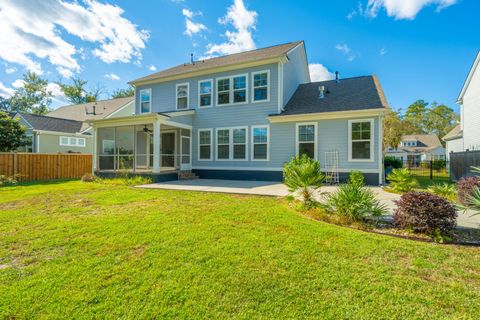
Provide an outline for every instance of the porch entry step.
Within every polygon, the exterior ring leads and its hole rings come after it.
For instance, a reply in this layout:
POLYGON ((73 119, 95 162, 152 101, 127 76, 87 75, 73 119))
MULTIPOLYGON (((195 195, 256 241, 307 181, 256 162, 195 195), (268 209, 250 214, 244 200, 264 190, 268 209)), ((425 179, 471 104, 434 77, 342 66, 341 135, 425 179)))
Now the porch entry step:
POLYGON ((194 180, 199 178, 196 174, 190 171, 179 171, 178 174, 178 180, 194 180))

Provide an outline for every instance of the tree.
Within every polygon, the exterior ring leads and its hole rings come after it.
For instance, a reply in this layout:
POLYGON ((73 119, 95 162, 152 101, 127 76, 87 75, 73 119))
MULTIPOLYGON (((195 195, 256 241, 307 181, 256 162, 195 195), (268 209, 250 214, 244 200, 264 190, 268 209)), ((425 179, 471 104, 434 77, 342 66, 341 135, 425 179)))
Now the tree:
POLYGON ((435 134, 440 138, 444 136, 456 126, 459 120, 459 116, 452 109, 447 106, 442 104, 439 105, 435 102, 431 104, 427 116, 425 126, 428 132, 435 134))
POLYGON ((47 89, 48 81, 39 77, 38 75, 33 72, 29 72, 24 74, 22 86, 16 89, 12 96, 8 99, 8 103, 2 103, 8 106, 9 110, 7 111, 18 112, 22 112, 38 114, 44 114, 48 113, 50 105, 52 101, 52 92, 47 89))
POLYGON ((389 110, 385 117, 383 123, 383 150, 387 149, 388 147, 395 148, 400 144, 402 137, 404 133, 403 124, 402 120, 398 112, 389 110))
POLYGON ((429 103, 422 100, 417 100, 407 108, 403 120, 405 122, 404 129, 404 134, 422 134, 427 133, 425 125, 427 117, 429 103))
POLYGON ((123 89, 119 89, 115 90, 111 96, 112 99, 128 97, 134 96, 135 92, 135 89, 131 86, 127 87, 129 88, 123 89))
POLYGON ((58 84, 66 97, 68 101, 69 101, 73 104, 80 104, 97 101, 103 90, 103 88, 98 85, 91 90, 87 90, 86 87, 87 81, 79 78, 72 78, 72 84, 64 84, 59 82, 58 84))
POLYGON ((11 117, 5 112, 0 112, 0 152, 9 152, 13 151, 22 146, 25 145, 25 141, 24 137, 25 133, 25 129, 18 120, 11 117))

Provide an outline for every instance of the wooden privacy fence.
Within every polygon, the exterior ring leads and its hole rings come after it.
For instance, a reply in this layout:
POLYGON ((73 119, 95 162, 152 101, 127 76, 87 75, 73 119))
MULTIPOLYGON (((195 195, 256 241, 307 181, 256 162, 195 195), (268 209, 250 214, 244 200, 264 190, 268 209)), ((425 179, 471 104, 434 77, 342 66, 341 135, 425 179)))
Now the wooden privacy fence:
POLYGON ((480 167, 480 150, 475 151, 470 151, 451 153, 449 154, 450 158, 450 173, 453 179, 457 180, 466 176, 479 175, 472 172, 471 170, 471 166, 480 167))
POLYGON ((81 178, 85 173, 92 173, 92 155, 88 154, 64 154, 60 153, 56 154, 20 153, 0 153, 0 175, 13 176, 17 176, 19 181, 51 180, 56 179, 81 178))

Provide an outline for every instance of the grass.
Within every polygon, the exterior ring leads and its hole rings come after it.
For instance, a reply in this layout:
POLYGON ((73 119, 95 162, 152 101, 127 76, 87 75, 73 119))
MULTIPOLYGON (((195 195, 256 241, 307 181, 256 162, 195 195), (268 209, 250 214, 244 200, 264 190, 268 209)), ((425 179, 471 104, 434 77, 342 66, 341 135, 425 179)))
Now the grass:
POLYGON ((125 186, 68 181, 59 183, 26 185, 0 188, 0 318, 75 318, 80 319, 103 318, 109 319, 192 318, 262 318, 437 319, 476 319, 480 313, 480 248, 435 245, 362 232, 311 220, 294 212, 281 200, 273 198, 175 191, 137 189, 125 186))

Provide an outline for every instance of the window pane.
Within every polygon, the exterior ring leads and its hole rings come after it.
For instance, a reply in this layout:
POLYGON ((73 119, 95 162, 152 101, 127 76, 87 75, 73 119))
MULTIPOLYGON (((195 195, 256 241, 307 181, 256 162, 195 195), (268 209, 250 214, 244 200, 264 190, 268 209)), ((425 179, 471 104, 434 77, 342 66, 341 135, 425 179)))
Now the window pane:
POLYGON ((352 142, 352 159, 370 159, 370 142, 368 141, 361 141, 357 142, 352 142))
POLYGON ((242 76, 238 77, 234 77, 233 80, 234 89, 242 89, 246 88, 246 78, 245 76, 242 76))
POLYGON ((68 145, 69 141, 68 143, 68 137, 61 137, 61 144, 64 145, 68 145))
POLYGON ((211 104, 211 95, 201 95, 200 98, 200 106, 210 106, 211 104))
POLYGON ((220 79, 222 80, 218 80, 217 84, 218 90, 219 91, 228 91, 230 88, 230 80, 228 79, 220 79))
POLYGON ((150 91, 146 90, 142 90, 144 91, 141 91, 141 102, 149 102, 150 100, 150 91))
POLYGON ((150 102, 142 102, 141 105, 141 111, 142 113, 149 112, 150 110, 150 102))
POLYGON ((70 137, 69 140, 69 145, 74 146, 78 145, 77 144, 77 139, 72 137, 70 137))
POLYGON ((217 142, 220 144, 228 144, 229 142, 229 131, 228 129, 226 130, 218 130, 217 135, 217 142))
POLYGON ((235 91, 234 92, 234 103, 246 102, 246 90, 237 90, 235 91))
POLYGON ((246 129, 234 129, 233 132, 233 142, 236 143, 245 143, 246 137, 246 129))
POLYGON ((201 82, 200 85, 200 94, 210 94, 212 90, 211 83, 210 81, 206 82, 201 82))
POLYGON ((83 138, 78 138, 77 142, 78 140, 78 145, 81 146, 85 146, 85 139, 83 138))
POLYGON ((97 137, 98 153, 101 154, 112 154, 114 153, 115 141, 115 129, 113 128, 99 128, 97 131, 97 137))
POLYGON ((267 144, 255 144, 253 148, 254 158, 255 159, 267 159, 267 144))
POLYGON ((260 86, 267 86, 268 82, 268 77, 267 73, 263 73, 259 74, 255 74, 254 77, 254 85, 255 87, 260 86))
POLYGON ((229 159, 229 145, 218 145, 218 159, 229 159))
POLYGON ((357 140, 361 139, 361 133, 358 131, 352 131, 352 140, 357 140))
POLYGON ((120 154, 133 154, 134 152, 134 126, 122 126, 116 128, 116 143, 117 153, 120 154))
POLYGON ((200 131, 200 144, 210 144, 210 138, 211 132, 209 131, 200 131))
POLYGON ((301 125, 303 126, 299 126, 299 141, 302 142, 313 142, 315 139, 315 126, 313 125, 301 125))
POLYGON ((361 123, 357 122, 353 123, 352 124, 352 131, 360 131, 361 129, 361 123))
POLYGON ((209 145, 203 145, 201 146, 200 147, 200 159, 210 159, 211 150, 211 146, 209 145))
POLYGON ((226 93, 219 93, 218 96, 218 104, 227 104, 229 103, 229 99, 230 95, 227 91, 226 93))
POLYGON ((314 143, 300 143, 299 146, 299 155, 307 154, 311 159, 315 158, 315 152, 314 143))
POLYGON ((114 156, 99 156, 99 169, 102 170, 113 170, 114 168, 114 156))
POLYGON ((180 97, 182 98, 178 98, 177 107, 179 109, 187 109, 188 107, 188 98, 186 97, 180 97))
POLYGON ((233 150, 233 158, 236 159, 245 159, 246 157, 246 145, 244 144, 240 144, 242 145, 234 145, 233 150))
POLYGON ((370 131, 362 131, 361 135, 361 139, 368 140, 370 139, 370 131))
POLYGON ((370 129, 371 123, 369 122, 362 122, 361 125, 361 130, 364 131, 369 131, 370 129))
POLYGON ((254 91, 254 100, 257 101, 263 100, 267 100, 268 96, 267 89, 266 87, 264 88, 255 88, 254 91))
POLYGON ((253 135, 254 135, 253 139, 254 143, 266 143, 267 141, 267 128, 254 128, 253 131, 253 135))
POLYGON ((181 85, 177 87, 177 97, 186 97, 188 94, 188 86, 186 85, 181 85))

